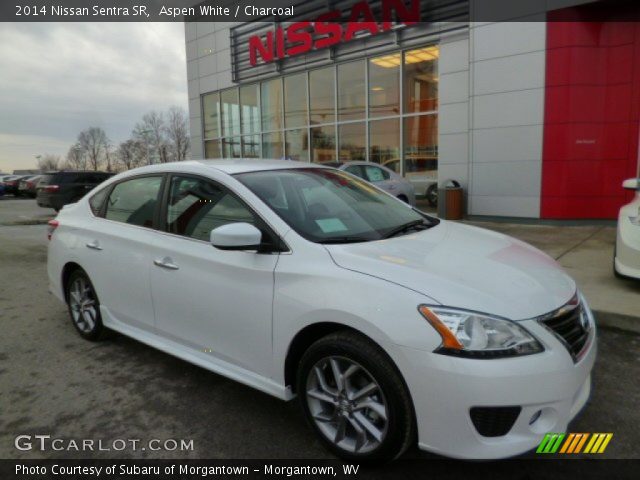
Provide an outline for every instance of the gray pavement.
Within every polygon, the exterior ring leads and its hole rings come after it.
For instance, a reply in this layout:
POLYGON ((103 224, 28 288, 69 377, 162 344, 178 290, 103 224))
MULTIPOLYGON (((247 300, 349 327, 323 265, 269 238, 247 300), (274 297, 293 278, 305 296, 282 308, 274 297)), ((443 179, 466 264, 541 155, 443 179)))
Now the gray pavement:
MULTIPOLYGON (((0 226, 0 397, 0 458, 330 458, 307 427, 296 403, 286 403, 177 359, 120 335, 114 335, 103 343, 87 343, 77 335, 70 322, 65 308, 47 292, 46 267, 46 226, 0 226), (193 452, 136 450, 84 452, 19 452, 14 447, 14 438, 21 434, 49 434, 55 437, 102 439, 179 439, 193 440, 193 452)), ((613 432, 614 436, 603 458, 639 458, 640 384, 635 380, 640 377, 640 335, 602 328, 599 337, 599 357, 594 371, 592 396, 586 408, 570 426, 573 432, 613 432)), ((16 202, 34 202, 26 200, 1 200, 0 217, 11 219, 13 214, 4 210, 16 202)), ((406 456, 410 458, 431 458, 413 448, 406 456)), ((541 245, 546 237, 543 233, 538 240, 541 245)))
POLYGON ((17 225, 29 225, 45 223, 55 216, 55 210, 48 208, 44 208, 37 206, 36 201, 30 198, 16 198, 10 195, 0 197, 0 226, 17 225))

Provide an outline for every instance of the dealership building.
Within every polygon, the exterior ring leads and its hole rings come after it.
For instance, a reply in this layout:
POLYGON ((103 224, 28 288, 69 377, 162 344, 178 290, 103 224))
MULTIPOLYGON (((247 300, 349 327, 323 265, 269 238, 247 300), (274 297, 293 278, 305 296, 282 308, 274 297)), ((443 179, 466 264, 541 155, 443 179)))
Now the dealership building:
POLYGON ((631 194, 620 187, 623 180, 638 175, 638 150, 640 107, 640 23, 607 21, 625 16, 628 3, 568 1, 512 2, 502 21, 473 14, 477 1, 446 0, 312 0, 301 3, 292 0, 295 15, 284 22, 186 22, 185 27, 192 158, 282 158, 319 163, 363 160, 391 168, 414 183, 420 196, 433 184, 444 186, 452 179, 464 186, 467 215, 552 219, 612 219, 631 194), (335 18, 359 20, 338 23, 335 18))

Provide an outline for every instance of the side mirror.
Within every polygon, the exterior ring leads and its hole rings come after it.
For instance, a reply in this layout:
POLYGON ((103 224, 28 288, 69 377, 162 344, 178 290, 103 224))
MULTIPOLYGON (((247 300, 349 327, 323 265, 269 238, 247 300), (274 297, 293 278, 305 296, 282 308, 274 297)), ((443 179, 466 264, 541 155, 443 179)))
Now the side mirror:
POLYGON ((223 225, 214 229, 210 232, 210 243, 215 247, 222 250, 256 250, 260 247, 262 239, 262 232, 252 224, 241 222, 223 225))
POLYGON ((639 179, 635 178, 631 178, 624 181, 622 185, 624 189, 636 190, 640 190, 640 183, 639 179))

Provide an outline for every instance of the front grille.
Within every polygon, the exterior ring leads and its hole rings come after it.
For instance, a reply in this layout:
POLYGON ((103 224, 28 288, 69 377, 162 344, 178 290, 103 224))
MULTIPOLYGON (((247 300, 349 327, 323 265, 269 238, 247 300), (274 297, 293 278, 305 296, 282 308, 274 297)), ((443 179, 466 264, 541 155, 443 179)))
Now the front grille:
POLYGON ((580 303, 575 308, 542 321, 542 323, 559 337, 575 361, 576 361, 586 344, 589 336, 588 321, 583 321, 583 317, 586 313, 580 303))
POLYGON ((511 429, 518 417, 521 411, 521 406, 507 406, 505 407, 472 407, 470 410, 470 417, 475 427, 479 434, 485 437, 496 437, 506 435, 511 429))

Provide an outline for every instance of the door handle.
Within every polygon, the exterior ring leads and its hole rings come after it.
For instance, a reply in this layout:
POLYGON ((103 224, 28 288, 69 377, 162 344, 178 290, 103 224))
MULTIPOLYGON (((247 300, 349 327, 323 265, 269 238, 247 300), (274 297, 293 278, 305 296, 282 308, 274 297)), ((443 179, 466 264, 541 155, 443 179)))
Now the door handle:
POLYGON ((179 266, 173 263, 172 262, 171 258, 167 257, 162 258, 164 259, 155 259, 154 262, 155 265, 166 269, 174 270, 178 270, 179 266))
POLYGON ((86 244, 86 248, 87 247, 94 250, 102 250, 104 249, 100 246, 98 241, 96 240, 86 244))

